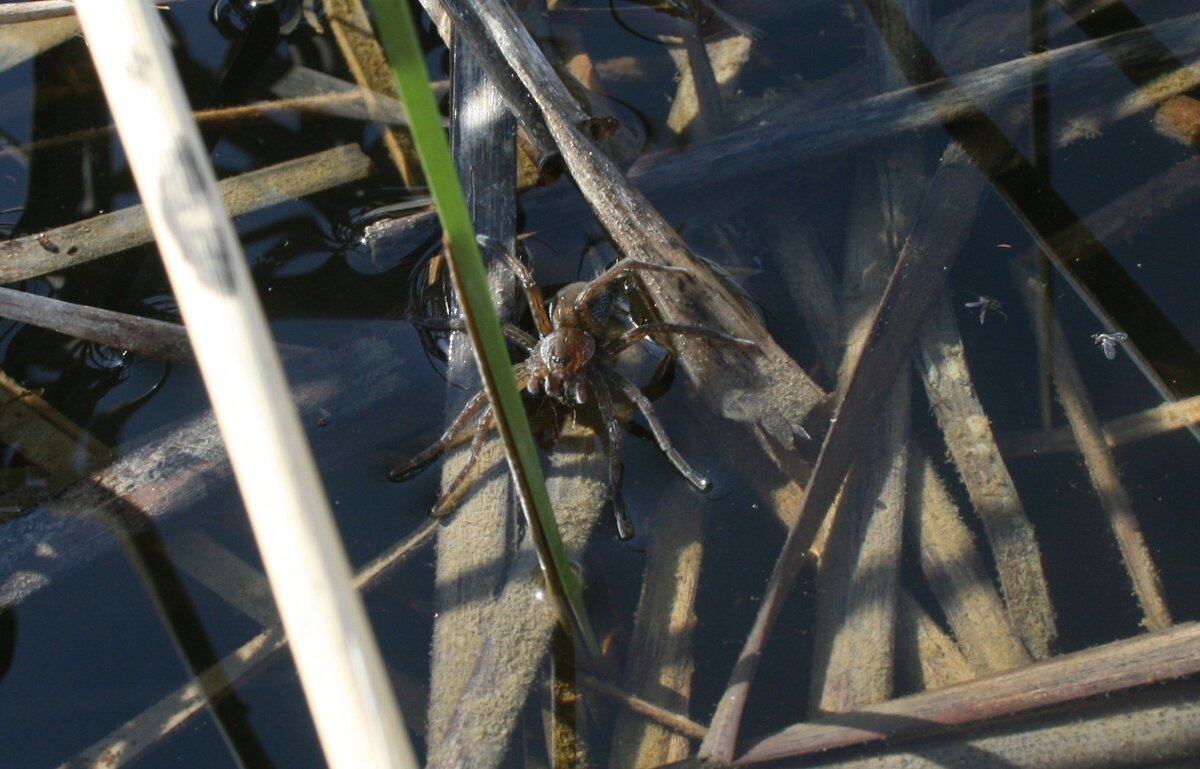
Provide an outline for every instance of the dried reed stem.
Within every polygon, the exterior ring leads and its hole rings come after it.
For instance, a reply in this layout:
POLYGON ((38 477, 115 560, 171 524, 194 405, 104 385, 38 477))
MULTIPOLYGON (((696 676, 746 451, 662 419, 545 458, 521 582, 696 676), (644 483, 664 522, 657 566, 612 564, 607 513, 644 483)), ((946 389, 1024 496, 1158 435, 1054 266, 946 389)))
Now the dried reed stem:
MULTIPOLYGON (((0 283, 11 283, 72 267, 101 257, 151 242, 153 238, 143 206, 136 205, 53 229, 40 234, 22 237, 0 243, 0 283)), ((223 180, 217 186, 226 211, 233 217, 363 178, 371 171, 370 161, 356 145, 346 145, 223 180)))
MULTIPOLYGON (((1116 539, 1144 616, 1143 623, 1148 630, 1161 630, 1172 624, 1159 577, 1136 518, 1128 495, 1120 479, 1115 462, 1105 443, 1098 419, 1092 406, 1061 326, 1055 319, 1051 319, 1052 346, 1054 365, 1053 372, 1056 391, 1081 451, 1094 487, 1116 539)), ((1035 280, 1014 264, 1014 274, 1027 304, 1034 301, 1035 280)))
MULTIPOLYGON (((1200 424, 1200 395, 1180 401, 1165 403, 1143 411, 1114 419, 1100 426, 1105 444, 1110 449, 1163 435, 1167 433, 1200 424)), ((1003 453, 1011 457, 1019 457, 1076 451, 1078 445, 1069 427, 1047 430, 1023 430, 1000 435, 998 441, 1003 453)))
MULTIPOLYGON (((695 601, 700 585, 700 572, 704 553, 703 528, 696 520, 699 511, 681 495, 692 496, 689 489, 681 489, 683 494, 676 494, 657 506, 653 535, 649 540, 645 561, 647 565, 633 631, 626 657, 629 661, 624 674, 625 688, 635 697, 668 712, 687 713, 691 699, 694 664, 690 651, 696 626, 695 601)), ((611 767, 656 766, 688 757, 691 749, 690 741, 675 730, 629 713, 620 713, 613 728, 611 767)))
POLYGON ((922 570, 965 656, 977 674, 995 673, 1029 663, 1029 656, 1014 629, 1003 604, 991 584, 991 579, 976 549, 971 535, 931 461, 918 449, 912 448, 909 466, 909 507, 907 521, 910 541, 918 546, 922 570))
MULTIPOLYGON (((328 22, 345 60, 355 80, 363 89, 364 96, 368 97, 368 110, 372 108, 372 94, 381 94, 393 101, 397 99, 396 88, 387 62, 361 0, 323 0, 328 22)), ((421 183, 422 175, 411 136, 407 131, 388 126, 384 131, 384 142, 388 152, 404 183, 410 187, 421 183)), ((387 114, 386 107, 379 107, 381 114, 387 114)))
POLYGON ((1011 621, 1033 658, 1045 658, 1057 633, 1054 614, 1042 568, 1040 548, 1011 476, 995 443, 988 418, 975 393, 958 329, 947 298, 937 302, 918 338, 917 366, 944 438, 975 511, 984 524, 1011 621))
POLYGON ((1049 659, 1016 670, 937 690, 908 696, 859 710, 851 717, 843 715, 811 723, 796 724, 775 735, 757 742, 738 758, 739 765, 802 756, 834 748, 900 738, 1037 710, 1136 687, 1191 676, 1200 672, 1200 624, 1188 623, 1165 630, 1049 659))
POLYGON ((946 633, 906 589, 901 588, 899 594, 898 621, 896 631, 896 667, 897 689, 908 683, 908 688, 920 691, 937 689, 971 680, 977 675, 954 639, 946 633))

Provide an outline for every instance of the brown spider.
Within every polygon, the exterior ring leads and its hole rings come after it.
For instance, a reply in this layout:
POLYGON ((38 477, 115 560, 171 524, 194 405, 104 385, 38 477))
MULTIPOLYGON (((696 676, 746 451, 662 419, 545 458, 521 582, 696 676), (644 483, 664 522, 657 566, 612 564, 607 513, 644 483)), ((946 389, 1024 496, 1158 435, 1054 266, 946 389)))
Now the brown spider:
MULTIPOLYGON (((547 312, 545 299, 530 270, 512 254, 481 238, 481 244, 499 251, 522 285, 539 336, 538 340, 513 326, 505 326, 506 336, 527 351, 527 358, 513 367, 518 386, 535 395, 541 390, 566 405, 586 403, 589 391, 593 394, 604 424, 608 444, 610 493, 620 539, 631 539, 635 533, 621 494, 623 468, 620 458, 621 428, 614 405, 612 388, 616 388, 641 411, 659 447, 674 466, 694 487, 703 492, 712 488, 709 480, 692 469, 671 443, 650 402, 639 388, 615 370, 616 356, 641 340, 663 333, 700 336, 747 346, 755 343, 704 327, 667 323, 648 323, 635 326, 606 342, 602 341, 612 309, 608 288, 615 281, 635 271, 683 272, 687 270, 630 259, 622 259, 590 282, 569 283, 556 294, 547 312)), ((478 416, 467 462, 436 503, 431 515, 444 516, 451 501, 480 457, 484 441, 493 423, 492 406, 484 390, 472 397, 436 442, 388 474, 393 481, 406 480, 441 455, 473 416, 478 416)))

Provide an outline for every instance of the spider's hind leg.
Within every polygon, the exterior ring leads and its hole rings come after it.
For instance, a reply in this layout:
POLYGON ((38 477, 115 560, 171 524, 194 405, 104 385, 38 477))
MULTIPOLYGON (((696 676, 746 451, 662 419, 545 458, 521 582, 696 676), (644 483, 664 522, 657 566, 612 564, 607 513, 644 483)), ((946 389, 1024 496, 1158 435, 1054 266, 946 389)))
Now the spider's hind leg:
POLYGON ((601 375, 591 379, 596 398, 597 405, 606 431, 608 443, 609 477, 610 495, 616 521, 618 536, 623 540, 633 539, 636 532, 630 516, 625 506, 622 493, 623 467, 620 457, 621 435, 622 428, 617 417, 608 384, 601 375))
POLYGON ((643 415, 659 447, 676 468, 694 487, 703 492, 710 490, 712 486, 711 481, 693 469, 673 446, 661 422, 655 413, 650 402, 636 386, 618 373, 610 373, 609 378, 637 407, 643 415))

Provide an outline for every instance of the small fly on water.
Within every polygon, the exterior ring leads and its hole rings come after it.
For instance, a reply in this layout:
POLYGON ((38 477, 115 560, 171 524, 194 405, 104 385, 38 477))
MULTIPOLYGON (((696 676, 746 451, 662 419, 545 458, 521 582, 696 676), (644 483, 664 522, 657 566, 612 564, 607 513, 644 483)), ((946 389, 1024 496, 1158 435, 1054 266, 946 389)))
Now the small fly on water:
POLYGON ((985 322, 987 311, 992 311, 1002 316, 1007 322, 1007 314, 1002 310, 1003 304, 998 300, 988 296, 967 291, 968 294, 977 297, 976 301, 965 303, 965 307, 974 309, 979 308, 979 321, 981 325, 985 322))
POLYGON ((1109 332, 1105 333, 1097 333, 1092 335, 1093 342, 1100 346, 1106 358, 1111 360, 1115 358, 1118 344, 1128 339, 1128 335, 1123 332, 1109 332))

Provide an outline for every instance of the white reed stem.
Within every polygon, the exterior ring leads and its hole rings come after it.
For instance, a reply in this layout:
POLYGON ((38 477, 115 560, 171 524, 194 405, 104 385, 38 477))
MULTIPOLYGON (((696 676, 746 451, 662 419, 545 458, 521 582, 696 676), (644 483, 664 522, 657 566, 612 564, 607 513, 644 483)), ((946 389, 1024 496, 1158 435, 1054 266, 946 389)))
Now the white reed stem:
POLYGON ((359 595, 352 589, 349 566, 287 388, 238 240, 218 197, 215 179, 153 6, 145 0, 77 0, 76 8, 189 334, 235 472, 328 763, 336 769, 417 766, 359 595))

